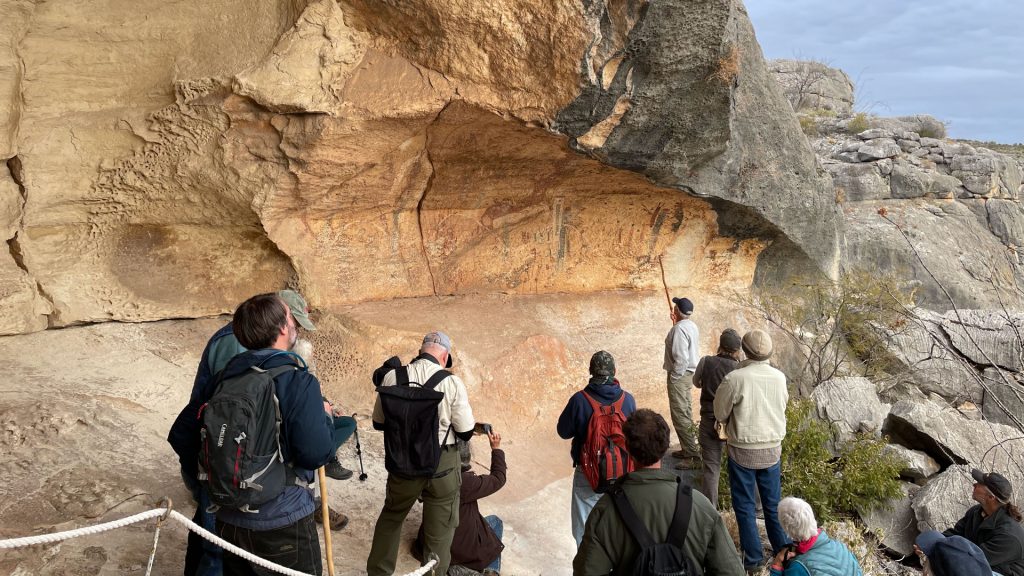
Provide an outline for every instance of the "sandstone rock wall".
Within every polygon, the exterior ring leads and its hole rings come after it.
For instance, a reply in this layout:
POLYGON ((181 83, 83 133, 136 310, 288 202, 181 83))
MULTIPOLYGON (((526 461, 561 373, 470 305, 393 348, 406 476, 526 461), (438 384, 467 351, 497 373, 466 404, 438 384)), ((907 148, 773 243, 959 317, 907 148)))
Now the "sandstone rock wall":
POLYGON ((356 302, 438 294, 585 292, 616 289, 648 291, 668 286, 698 291, 749 286, 767 246, 788 246, 785 256, 834 273, 839 226, 832 193, 766 69, 742 4, 729 0, 711 2, 610 0, 606 2, 508 0, 482 5, 425 0, 396 4, 330 0, 253 3, 223 0, 212 3, 86 2, 69 9, 48 3, 6 2, 0 9, 0 157, 18 169, 13 177, 0 173, 5 238, 11 249, 0 260, 1 334, 104 320, 137 321, 225 312, 250 293, 291 284, 304 290, 314 306, 332 308, 356 302))

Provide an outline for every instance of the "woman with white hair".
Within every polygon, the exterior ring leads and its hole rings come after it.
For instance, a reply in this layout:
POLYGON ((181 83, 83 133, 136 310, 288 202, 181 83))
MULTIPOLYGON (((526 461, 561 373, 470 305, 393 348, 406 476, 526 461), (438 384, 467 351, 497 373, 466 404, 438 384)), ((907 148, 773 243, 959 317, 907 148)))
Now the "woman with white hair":
POLYGON ((785 497, 778 505, 778 517, 783 529, 792 540, 794 544, 783 549, 776 555, 770 568, 771 576, 861 576, 862 572, 857 560, 847 547, 838 541, 830 539, 824 531, 818 527, 812 508, 806 501, 793 497, 785 497))

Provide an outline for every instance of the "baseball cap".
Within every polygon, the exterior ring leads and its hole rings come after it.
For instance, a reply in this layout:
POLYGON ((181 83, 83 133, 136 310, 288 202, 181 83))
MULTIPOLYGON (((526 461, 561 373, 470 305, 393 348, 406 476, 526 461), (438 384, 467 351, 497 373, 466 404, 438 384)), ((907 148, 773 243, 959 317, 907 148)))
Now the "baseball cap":
POLYGON ((611 354, 603 350, 595 353, 590 360, 590 364, 589 371, 591 375, 610 377, 614 376, 616 369, 614 360, 611 354))
POLYGON ((677 297, 672 299, 673 302, 680 312, 687 315, 691 314, 693 312, 694 308, 692 301, 687 298, 681 298, 677 297))
POLYGON ((448 353, 448 358, 445 368, 451 368, 453 361, 451 352, 452 346, 451 341, 448 335, 440 331, 433 331, 426 334, 423 338, 422 345, 435 344, 442 346, 448 353))
POLYGON ((1005 477, 995 472, 985 473, 977 469, 973 469, 971 475, 976 482, 985 485, 1000 502, 1005 504, 1009 502, 1012 494, 1012 485, 1005 477))
POLYGON ((290 309, 292 315, 300 326, 309 331, 315 331, 316 328, 308 316, 309 309, 306 301, 298 292, 291 290, 283 290, 276 293, 282 299, 290 309))
POLYGON ((721 333, 719 347, 723 350, 730 352, 736 352, 740 350, 741 346, 741 338, 737 331, 731 328, 728 328, 721 333))

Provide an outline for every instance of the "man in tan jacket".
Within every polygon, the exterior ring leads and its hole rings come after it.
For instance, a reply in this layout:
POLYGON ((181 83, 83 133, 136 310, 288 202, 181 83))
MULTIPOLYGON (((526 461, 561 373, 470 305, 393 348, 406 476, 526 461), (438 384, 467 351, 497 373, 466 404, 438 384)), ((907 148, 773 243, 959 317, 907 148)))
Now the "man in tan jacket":
POLYGON ((727 374, 719 386, 714 402, 715 419, 726 424, 729 480, 733 507, 739 529, 744 565, 748 573, 758 572, 764 561, 755 515, 756 495, 760 494, 767 534, 774 554, 790 542, 778 520, 777 509, 781 494, 781 444, 786 432, 786 409, 788 394, 785 374, 768 364, 773 348, 770 336, 762 330, 752 330, 743 336, 741 346, 746 358, 737 369, 727 374))

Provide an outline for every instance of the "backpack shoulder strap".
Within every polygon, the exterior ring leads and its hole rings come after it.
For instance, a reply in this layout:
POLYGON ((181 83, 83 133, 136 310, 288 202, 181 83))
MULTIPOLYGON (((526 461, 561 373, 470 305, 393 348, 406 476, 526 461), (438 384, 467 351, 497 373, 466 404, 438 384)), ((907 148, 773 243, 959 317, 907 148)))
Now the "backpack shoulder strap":
POLYGON ((408 367, 405 365, 403 365, 396 368, 395 369, 396 386, 408 386, 410 381, 409 378, 408 367))
POLYGON ((628 530, 641 548, 646 548, 656 545, 650 533, 629 502, 622 487, 622 480, 620 479, 610 492, 617 511, 620 517, 628 530))
POLYGON ((597 400, 584 390, 580 392, 582 395, 590 405, 594 413, 599 413, 601 405, 597 400))
POLYGON ((683 484, 679 478, 677 478, 678 487, 675 511, 669 528, 668 537, 666 542, 674 545, 680 549, 684 549, 685 540, 688 530, 692 508, 692 490, 690 486, 683 484))
POLYGON ((443 369, 436 372, 424 383, 423 382, 422 388, 430 390, 434 389, 441 382, 448 377, 453 375, 452 373, 443 369))

